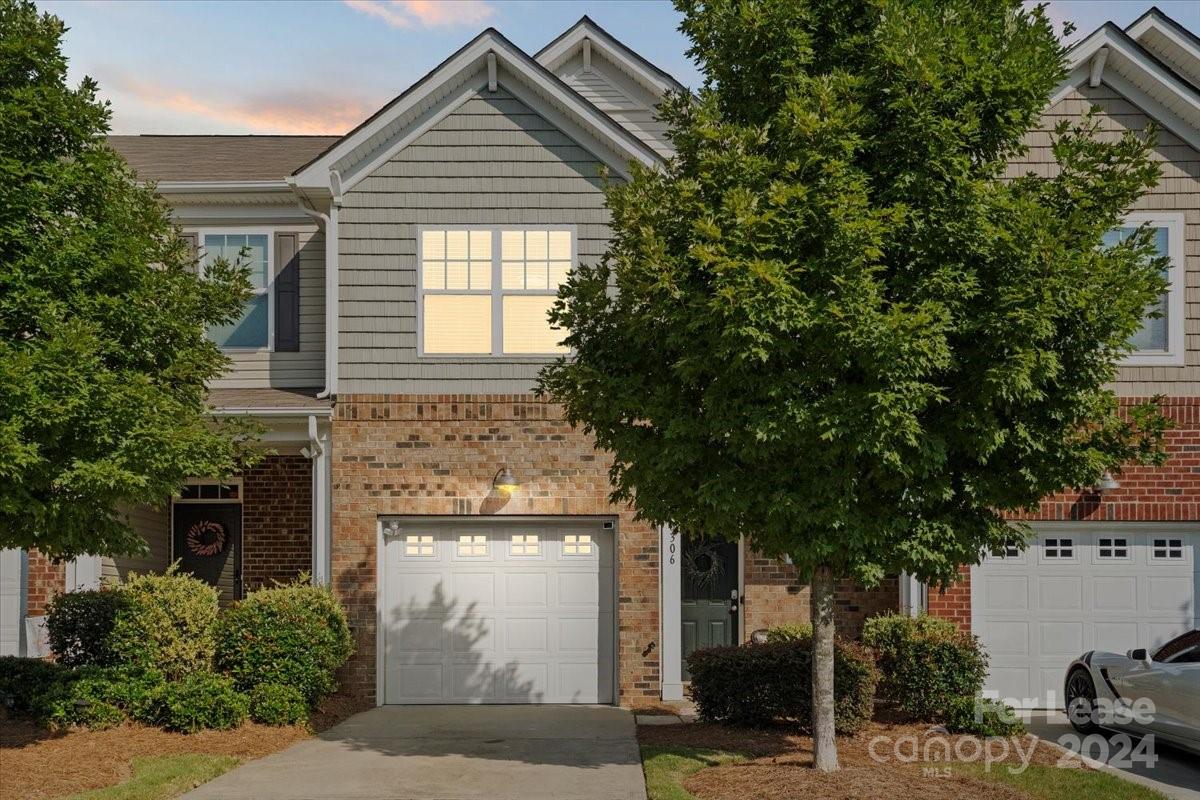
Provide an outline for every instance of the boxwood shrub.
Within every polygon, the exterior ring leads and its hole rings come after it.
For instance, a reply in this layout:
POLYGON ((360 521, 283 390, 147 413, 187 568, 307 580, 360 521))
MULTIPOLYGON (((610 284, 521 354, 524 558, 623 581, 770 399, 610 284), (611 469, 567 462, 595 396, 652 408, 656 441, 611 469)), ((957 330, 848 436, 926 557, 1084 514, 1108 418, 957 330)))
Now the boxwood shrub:
POLYGON ((767 642, 778 642, 800 640, 811 640, 813 633, 812 623, 789 623, 773 626, 767 629, 767 642))
MULTIPOLYGON (((807 726, 811 719, 811 639, 798 638, 793 640, 699 650, 688 656, 692 695, 702 719, 731 724, 760 725, 779 720, 792 720, 807 726)), ((849 734, 859 730, 872 718, 877 672, 870 653, 855 644, 838 641, 835 647, 835 726, 838 733, 849 734)))
POLYGON ((118 667, 104 668, 90 666, 60 673, 55 684, 46 691, 40 700, 38 714, 50 727, 59 729, 77 725, 96 729, 110 727, 129 719, 143 719, 149 706, 163 684, 161 672, 118 667))
POLYGON ((0 660, 0 704, 13 714, 40 716, 43 700, 57 684, 65 670, 59 664, 38 659, 13 656, 2 656, 0 660))
POLYGON ((293 687, 276 683, 260 683, 249 692, 249 708, 251 720, 268 725, 291 725, 305 723, 308 716, 308 703, 303 694, 293 687))
POLYGON ((119 656, 112 647, 112 631, 120 611, 129 605, 129 597, 118 589, 105 587, 101 589, 63 593, 56 595, 49 605, 46 622, 49 645, 59 663, 66 667, 85 666, 109 667, 118 664, 119 656))
POLYGON ((117 589, 126 599, 113 624, 111 648, 119 665, 162 671, 167 680, 174 680, 195 672, 211 670, 215 646, 214 631, 218 613, 218 589, 190 575, 177 573, 177 563, 160 575, 131 575, 117 589))
POLYGON ((893 702, 906 716, 923 721, 944 720, 949 712, 948 704, 958 698, 974 698, 981 692, 987 670, 987 658, 977 638, 969 633, 960 631, 952 622, 925 615, 915 617, 893 614, 868 619, 864 626, 862 642, 875 652, 881 676, 879 690, 881 698, 893 702))
POLYGON ((298 582, 254 592, 222 613, 217 632, 217 667, 232 677, 240 689, 247 691, 262 683, 278 683, 298 689, 310 706, 336 690, 335 671, 346 662, 353 650, 351 637, 345 613, 328 588, 298 582))
POLYGON ((245 721, 249 708, 248 698, 238 690, 230 678, 210 672, 200 671, 159 686, 150 699, 142 720, 168 729, 188 733, 206 729, 228 729, 237 727, 245 721))
POLYGON ((1024 732, 1024 725, 1017 717, 1012 708, 998 701, 979 697, 961 696, 950 699, 946 704, 944 715, 946 728, 953 733, 967 733, 987 737, 1005 737, 1018 735, 1024 732))

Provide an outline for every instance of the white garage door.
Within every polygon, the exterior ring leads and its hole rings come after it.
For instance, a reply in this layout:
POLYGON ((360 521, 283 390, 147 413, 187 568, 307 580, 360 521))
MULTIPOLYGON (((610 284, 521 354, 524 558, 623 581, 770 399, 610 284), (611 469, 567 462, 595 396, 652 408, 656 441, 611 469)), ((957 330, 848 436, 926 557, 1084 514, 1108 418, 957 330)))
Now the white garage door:
POLYGON ((20 627, 23 623, 22 582, 23 561, 22 552, 17 549, 1 549, 0 554, 0 656, 15 655, 20 654, 20 627))
POLYGON ((990 657, 990 672, 985 689, 1017 707, 1060 708, 1066 665, 1089 649, 1122 652, 1137 647, 1154 647, 1197 625, 1198 576, 1196 565, 1200 536, 1195 525, 1060 524, 1036 526, 1037 538, 1023 553, 990 554, 972 574, 972 623, 990 657))
POLYGON ((614 641, 614 534, 602 521, 474 521, 433 523, 400 521, 394 530, 386 524, 382 623, 384 631, 384 697, 386 703, 604 703, 613 702, 614 641))

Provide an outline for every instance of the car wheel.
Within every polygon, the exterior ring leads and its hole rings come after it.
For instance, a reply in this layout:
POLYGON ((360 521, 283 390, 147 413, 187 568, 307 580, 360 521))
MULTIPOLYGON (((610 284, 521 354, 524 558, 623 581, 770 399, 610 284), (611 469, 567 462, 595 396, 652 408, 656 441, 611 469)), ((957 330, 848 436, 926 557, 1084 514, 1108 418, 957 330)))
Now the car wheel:
POLYGON ((1086 669, 1080 667, 1075 669, 1069 674, 1066 684, 1066 712, 1071 725, 1080 733, 1086 735, 1098 732, 1101 728, 1096 723, 1095 714, 1097 695, 1093 680, 1086 669))

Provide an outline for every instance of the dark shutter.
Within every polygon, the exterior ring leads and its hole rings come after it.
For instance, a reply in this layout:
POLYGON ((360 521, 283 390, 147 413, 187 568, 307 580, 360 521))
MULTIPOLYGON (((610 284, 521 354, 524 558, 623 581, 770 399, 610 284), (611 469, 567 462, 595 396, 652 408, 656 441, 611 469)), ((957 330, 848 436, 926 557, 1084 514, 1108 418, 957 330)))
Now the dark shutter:
POLYGON ((275 240, 276 275, 274 287, 275 297, 275 351, 299 351, 299 266, 298 233, 276 233, 275 240))
POLYGON ((189 245, 192 259, 191 271, 196 272, 198 266, 196 262, 199 254, 198 235, 196 232, 186 232, 179 235, 189 245))

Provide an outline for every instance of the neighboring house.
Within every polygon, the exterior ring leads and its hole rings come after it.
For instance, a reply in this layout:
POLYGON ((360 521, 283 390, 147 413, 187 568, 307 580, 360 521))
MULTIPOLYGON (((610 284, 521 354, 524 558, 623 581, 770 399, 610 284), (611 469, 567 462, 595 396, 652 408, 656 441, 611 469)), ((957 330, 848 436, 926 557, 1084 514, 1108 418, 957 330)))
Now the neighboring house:
MULTIPOLYGON (((263 444, 276 452, 228 485, 197 479, 157 509, 128 510, 152 548, 146 560, 82 558, 62 568, 34 554, 4 553, 5 651, 21 647, 21 618, 39 618, 52 592, 97 584, 129 570, 162 569, 174 558, 220 586, 226 599, 305 570, 332 586, 349 611, 357 649, 343 682, 381 702, 635 702, 682 696, 684 654, 699 646, 746 641, 755 629, 808 618, 808 594, 789 565, 761 558, 739 545, 702 546, 634 520, 631 510, 608 503, 607 457, 533 390, 538 369, 559 351, 545 316, 558 284, 574 264, 600 258, 609 234, 603 182, 628 176, 631 161, 653 166, 672 152, 653 108, 678 83, 585 18, 532 57, 489 29, 344 137, 118 136, 111 141, 144 179, 156 181, 203 260, 249 246, 259 290, 241 323, 211 334, 228 347, 234 366, 211 390, 214 413, 251 415, 269 427, 263 444), (217 528, 225 535, 218 553, 203 555, 217 528)), ((1019 557, 990 557, 944 595, 896 577, 871 592, 843 585, 838 606, 841 631, 855 636, 866 616, 890 609, 926 607, 977 631, 992 653, 992 689, 1039 699, 1083 649, 1153 644, 1196 622, 1196 550, 1200 540, 1200 54, 1196 39, 1156 11, 1124 32, 1107 25, 1073 50, 1075 69, 1048 109, 1046 126, 1099 104, 1106 128, 1117 130, 1159 122, 1164 179, 1130 221, 1156 223, 1173 264, 1164 320, 1148 324, 1117 384, 1122 397, 1167 396, 1167 411, 1177 422, 1166 467, 1118 472, 1119 488, 1053 497, 1043 505, 1037 544, 1019 557)), ((1043 130, 1016 172, 1053 169, 1043 130)))

